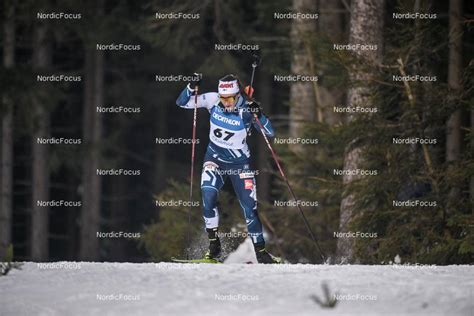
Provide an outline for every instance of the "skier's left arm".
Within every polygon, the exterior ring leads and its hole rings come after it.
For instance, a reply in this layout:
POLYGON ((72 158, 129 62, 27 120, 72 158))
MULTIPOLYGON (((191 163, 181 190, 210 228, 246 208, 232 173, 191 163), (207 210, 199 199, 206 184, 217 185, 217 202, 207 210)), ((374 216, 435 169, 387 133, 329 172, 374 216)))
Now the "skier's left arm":
MULTIPOLYGON (((273 127, 269 119, 263 112, 260 106, 257 102, 253 101, 248 104, 248 105, 251 115, 256 114, 263 128, 263 131, 267 137, 273 137, 275 136, 273 127)), ((261 133, 261 129, 259 125, 255 120, 253 123, 254 128, 261 133)))

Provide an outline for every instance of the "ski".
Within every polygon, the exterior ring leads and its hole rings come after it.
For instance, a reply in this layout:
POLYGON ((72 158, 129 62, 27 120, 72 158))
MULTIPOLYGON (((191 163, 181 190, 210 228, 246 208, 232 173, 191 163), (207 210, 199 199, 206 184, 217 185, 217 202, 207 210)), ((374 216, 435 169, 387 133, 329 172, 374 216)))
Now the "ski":
POLYGON ((220 264, 224 263, 216 259, 204 259, 206 258, 200 259, 192 259, 188 260, 184 259, 180 259, 173 257, 170 259, 174 262, 181 263, 207 263, 216 264, 220 264))

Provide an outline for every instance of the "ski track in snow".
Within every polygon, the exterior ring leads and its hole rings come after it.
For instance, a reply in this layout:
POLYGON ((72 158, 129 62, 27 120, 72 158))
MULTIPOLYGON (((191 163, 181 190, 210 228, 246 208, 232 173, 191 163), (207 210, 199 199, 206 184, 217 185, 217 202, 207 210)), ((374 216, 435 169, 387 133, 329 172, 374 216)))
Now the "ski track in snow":
POLYGON ((0 315, 177 315, 383 315, 474 315, 474 266, 414 266, 322 265, 286 264, 278 265, 226 264, 132 263, 103 263, 77 262, 78 269, 40 269, 37 263, 28 262, 24 264, 21 271, 13 270, 6 276, 0 278, 0 315), (323 296, 322 283, 328 284, 331 294, 352 295, 352 300, 340 300, 335 308, 322 308, 312 300, 311 295, 323 296), (101 299, 103 295, 114 295, 114 299, 101 299))

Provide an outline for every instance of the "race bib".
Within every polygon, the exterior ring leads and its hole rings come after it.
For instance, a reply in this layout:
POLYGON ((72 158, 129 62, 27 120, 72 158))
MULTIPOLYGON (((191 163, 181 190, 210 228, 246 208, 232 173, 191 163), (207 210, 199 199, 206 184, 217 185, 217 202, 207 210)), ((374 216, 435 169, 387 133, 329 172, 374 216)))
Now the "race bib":
POLYGON ((209 137, 212 142, 217 145, 224 148, 231 149, 241 149, 245 146, 246 142, 247 132, 244 125, 243 120, 237 115, 223 115, 214 110, 211 114, 210 127, 209 137))

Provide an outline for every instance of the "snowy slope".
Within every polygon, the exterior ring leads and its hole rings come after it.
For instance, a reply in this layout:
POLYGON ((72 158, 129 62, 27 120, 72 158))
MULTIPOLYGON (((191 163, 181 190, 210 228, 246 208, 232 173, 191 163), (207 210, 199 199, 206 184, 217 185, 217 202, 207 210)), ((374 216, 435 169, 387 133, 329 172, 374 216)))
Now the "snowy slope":
POLYGON ((5 277, 0 277, 0 315, 203 315, 430 315, 474 315, 474 266, 410 266, 310 265, 201 264, 153 263, 136 264, 128 263, 62 263, 52 267, 44 267, 32 262, 24 264, 22 271, 15 270, 5 277), (322 282, 327 282, 332 294, 337 291, 342 299, 334 309, 323 309, 309 297, 314 294, 322 297, 322 282))

